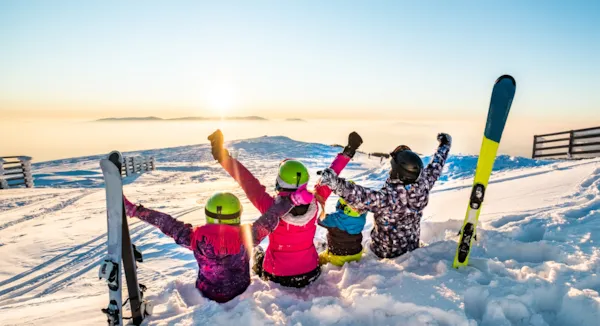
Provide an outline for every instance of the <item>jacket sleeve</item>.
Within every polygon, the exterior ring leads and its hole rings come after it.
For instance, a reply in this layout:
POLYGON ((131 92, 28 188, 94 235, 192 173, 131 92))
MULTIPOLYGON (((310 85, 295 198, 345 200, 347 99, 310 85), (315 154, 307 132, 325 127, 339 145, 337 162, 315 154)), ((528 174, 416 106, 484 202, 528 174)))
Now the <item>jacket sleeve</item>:
POLYGON ((236 181, 241 187, 250 201, 262 214, 265 213, 274 202, 274 199, 266 192, 266 188, 237 160, 228 156, 220 162, 222 166, 236 181))
MULTIPOLYGON (((336 156, 330 167, 335 173, 339 175, 343 169, 347 166, 351 159, 350 157, 342 153, 341 153, 336 156)), ((315 195, 320 203, 323 205, 330 195, 332 191, 328 186, 318 183, 315 187, 315 195)))
POLYGON ((252 232, 253 245, 256 246, 267 236, 276 228, 279 223, 280 218, 287 213, 293 208, 293 203, 289 197, 278 197, 274 204, 257 220, 253 223, 251 228, 252 232))
POLYGON ((339 220, 337 217, 338 212, 334 212, 326 215, 322 220, 318 220, 318 225, 325 228, 340 228, 340 225, 339 220))
MULTIPOLYGON (((336 176, 331 181, 330 187, 334 193, 343 198, 346 202, 359 211, 369 211, 374 212, 381 208, 388 206, 388 197, 383 191, 370 189, 347 181, 343 178, 336 176)), ((406 189, 400 188, 394 198, 398 201, 393 203, 397 206, 407 206, 407 198, 406 189)))
POLYGON ((191 245, 192 229, 193 229, 191 224, 185 224, 166 214, 146 208, 140 205, 131 207, 133 204, 126 202, 126 208, 128 212, 133 213, 131 217, 136 217, 158 228, 166 235, 174 239, 176 243, 189 249, 191 245))
POLYGON ((431 161, 424 169, 422 177, 429 186, 429 188, 433 187, 434 183, 438 180, 443 170, 444 165, 448 156, 450 148, 450 145, 440 145, 437 150, 432 157, 431 161))

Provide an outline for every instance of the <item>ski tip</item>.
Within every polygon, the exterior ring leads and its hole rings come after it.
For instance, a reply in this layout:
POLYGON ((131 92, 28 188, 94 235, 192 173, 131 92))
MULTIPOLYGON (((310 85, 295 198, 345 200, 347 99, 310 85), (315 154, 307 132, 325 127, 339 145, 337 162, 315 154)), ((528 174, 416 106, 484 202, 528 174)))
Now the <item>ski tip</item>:
POLYGON ((502 75, 497 79, 495 83, 497 84, 502 81, 505 80, 507 80, 511 81, 514 86, 516 86, 516 82, 514 78, 510 75, 502 75))
POLYGON ((122 161, 122 154, 118 151, 113 151, 109 153, 108 158, 108 159, 116 165, 117 163, 120 165, 122 161))

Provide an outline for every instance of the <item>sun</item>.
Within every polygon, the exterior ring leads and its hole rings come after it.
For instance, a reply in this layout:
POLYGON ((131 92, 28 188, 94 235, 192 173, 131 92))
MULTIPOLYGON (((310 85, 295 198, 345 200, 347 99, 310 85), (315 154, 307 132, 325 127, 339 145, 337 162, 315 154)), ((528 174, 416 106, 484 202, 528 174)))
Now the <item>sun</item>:
POLYGON ((218 84, 212 89, 208 95, 208 109, 216 114, 222 118, 226 116, 232 109, 235 105, 236 101, 234 89, 230 85, 224 84, 218 84))

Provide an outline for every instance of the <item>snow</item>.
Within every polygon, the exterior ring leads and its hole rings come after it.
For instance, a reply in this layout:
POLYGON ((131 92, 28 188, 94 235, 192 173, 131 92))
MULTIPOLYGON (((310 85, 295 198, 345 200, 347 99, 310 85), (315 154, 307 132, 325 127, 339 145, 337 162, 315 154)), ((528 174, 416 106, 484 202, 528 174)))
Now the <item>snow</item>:
MULTIPOLYGON (((147 298, 155 304, 155 314, 146 321, 146 325, 231 325, 426 325, 600 325, 600 160, 560 161, 539 161, 519 157, 499 156, 481 214, 477 241, 468 267, 457 270, 452 267, 459 227, 464 217, 477 157, 456 155, 450 158, 444 175, 433 191, 422 221, 422 240, 425 246, 398 258, 381 260, 368 253, 362 261, 341 267, 326 266, 317 282, 304 289, 290 289, 253 277, 251 285, 244 294, 225 304, 218 304, 202 297, 194 287, 197 268, 193 255, 151 226, 134 219, 130 220, 132 239, 145 255, 139 270, 140 282, 148 286, 147 298)), ((94 325, 106 323, 100 309, 107 305, 107 286, 97 278, 98 263, 106 253, 106 228, 105 195, 98 163, 100 156, 93 156, 33 164, 37 189, 0 190, 0 312, 2 325, 58 324, 94 325)), ((207 144, 127 153, 131 155, 156 156, 157 171, 126 178, 124 191, 130 199, 193 224, 203 224, 202 203, 215 190, 229 190, 240 196, 244 205, 243 222, 251 222, 259 215, 235 183, 212 159, 207 144)), ((298 142, 285 137, 259 137, 226 144, 267 187, 272 186, 279 161, 292 156, 308 164, 315 183, 317 171, 327 166, 339 149, 320 144, 298 142)), ((387 163, 359 154, 342 174, 360 184, 373 187, 381 186, 386 176, 387 163)), ((315 242, 323 243, 326 234, 319 228, 315 242)), ((370 217, 364 232, 366 242, 373 223, 370 217)), ((337 197, 332 197, 326 205, 332 210, 337 197)))

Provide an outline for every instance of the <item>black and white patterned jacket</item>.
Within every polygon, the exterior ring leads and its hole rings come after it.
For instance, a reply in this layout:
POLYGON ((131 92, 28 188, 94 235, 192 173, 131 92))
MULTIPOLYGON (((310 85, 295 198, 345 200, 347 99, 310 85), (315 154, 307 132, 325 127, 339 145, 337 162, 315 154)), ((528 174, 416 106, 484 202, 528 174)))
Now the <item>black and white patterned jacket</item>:
POLYGON ((450 149, 450 144, 439 146, 430 163, 425 167, 416 183, 407 185, 388 179, 380 190, 375 190, 363 187, 339 177, 332 171, 328 169, 323 171, 321 183, 329 186, 333 192, 343 198, 357 210, 373 212, 375 225, 371 233, 371 250, 378 256, 382 258, 394 258, 419 247, 420 229, 420 221, 423 209, 427 206, 430 190, 441 174, 450 149))

